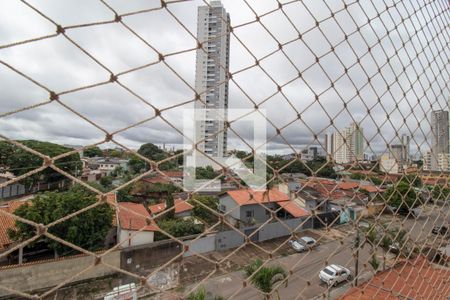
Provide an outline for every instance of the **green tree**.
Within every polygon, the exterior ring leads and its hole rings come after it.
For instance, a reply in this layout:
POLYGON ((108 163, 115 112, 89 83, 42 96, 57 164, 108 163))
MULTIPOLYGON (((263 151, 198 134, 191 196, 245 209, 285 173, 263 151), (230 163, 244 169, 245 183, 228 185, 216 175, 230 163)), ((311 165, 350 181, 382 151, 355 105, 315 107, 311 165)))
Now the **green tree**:
POLYGON ((210 224, 217 222, 218 219, 216 215, 211 212, 207 207, 214 211, 217 211, 219 202, 217 198, 217 197, 212 196, 200 195, 195 195, 194 198, 197 201, 190 201, 190 203, 194 206, 193 211, 193 215, 199 219, 210 224))
POLYGON ((100 181, 99 181, 102 186, 107 189, 110 189, 112 186, 113 179, 112 177, 107 175, 108 176, 105 176, 101 177, 100 181))
POLYGON ((430 186, 430 184, 427 188, 431 193, 432 197, 434 201, 441 200, 449 200, 450 192, 450 188, 439 185, 430 186))
MULTIPOLYGON (((5 141, 0 141, 0 168, 3 168, 13 173, 14 175, 19 176, 31 171, 43 165, 43 159, 25 150, 5 141)), ((32 149, 50 157, 54 157, 67 152, 72 151, 72 149, 52 143, 33 140, 21 140, 20 143, 32 149)), ((38 173, 29 176, 22 182, 27 185, 31 186, 39 182, 53 182, 61 180, 66 177, 49 167, 38 173)), ((56 166, 72 175, 76 176, 81 171, 82 165, 79 154, 77 153, 58 159, 55 163, 56 166)))
MULTIPOLYGON (((272 292, 275 283, 283 280, 287 276, 286 272, 282 267, 278 266, 267 266, 261 267, 263 262, 259 259, 257 259, 244 269, 247 277, 251 277, 250 282, 251 280, 252 284, 263 292, 268 294, 272 292)), ((267 299, 270 297, 266 294, 265 297, 267 299)), ((277 290, 278 299, 280 298, 277 290)))
POLYGON ((91 147, 84 150, 83 152, 83 156, 88 157, 99 157, 103 156, 103 152, 99 147, 95 146, 96 147, 91 147))
POLYGON ((212 179, 216 178, 219 174, 215 172, 213 168, 211 166, 208 166, 204 167, 197 167, 196 170, 196 179, 212 179))
MULTIPOLYGON (((103 246, 105 238, 112 225, 113 209, 107 204, 102 204, 48 228, 48 232, 66 241, 91 251, 101 249, 103 246)), ((80 186, 76 186, 66 192, 50 192, 39 194, 32 199, 30 204, 25 204, 19 207, 14 213, 19 216, 34 222, 45 225, 51 223, 88 206, 96 203, 97 199, 93 193, 80 186)), ((14 229, 8 231, 9 237, 14 241, 20 242, 28 239, 34 236, 36 232, 34 227, 16 220, 16 225, 14 229)), ((46 247, 55 251, 55 253, 64 254, 64 252, 73 252, 72 249, 56 241, 43 236, 39 240, 45 243, 46 247)))
POLYGON ((418 174, 410 174, 406 175, 403 175, 400 181, 405 183, 411 186, 416 187, 421 187, 422 185, 422 181, 418 174))
POLYGON ((396 185, 394 185, 387 189, 384 194, 383 197, 388 200, 388 204, 393 207, 400 210, 400 212, 409 212, 409 210, 420 205, 420 200, 417 195, 413 187, 406 182, 401 181, 396 185))
MULTIPOLYGON (((157 146, 151 143, 147 143, 140 146, 139 150, 137 152, 141 155, 153 161, 157 162, 167 158, 168 154, 157 146)), ((136 156, 134 156, 129 160, 129 165, 131 169, 134 173, 138 173, 149 170, 149 167, 147 162, 143 160, 136 156)), ((164 170, 168 170, 177 168, 176 161, 170 160, 159 165, 159 169, 164 170)))
POLYGON ((168 194, 166 198, 166 208, 168 211, 163 215, 168 219, 174 219, 175 215, 174 203, 174 199, 172 195, 170 194, 168 194))
MULTIPOLYGON (((203 224, 196 224, 193 220, 189 219, 183 220, 185 219, 168 219, 164 218, 157 221, 159 228, 172 235, 172 236, 179 237, 187 236, 197 234, 203 232, 203 224)), ((155 233, 155 240, 161 240, 166 239, 169 237, 159 231, 155 233)))

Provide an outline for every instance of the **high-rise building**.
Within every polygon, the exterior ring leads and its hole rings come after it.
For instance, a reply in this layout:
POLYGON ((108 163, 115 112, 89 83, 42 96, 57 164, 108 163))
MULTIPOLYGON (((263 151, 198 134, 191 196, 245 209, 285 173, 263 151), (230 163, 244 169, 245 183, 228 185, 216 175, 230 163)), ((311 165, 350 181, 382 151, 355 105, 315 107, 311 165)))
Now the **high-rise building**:
POLYGON ((401 143, 403 147, 404 152, 403 154, 403 158, 404 158, 406 162, 410 162, 411 158, 410 157, 410 136, 403 134, 401 138, 401 143))
POLYGON ((441 110, 437 110, 431 112, 431 134, 432 132, 431 141, 431 170, 439 170, 438 158, 439 154, 443 153, 447 155, 449 152, 449 115, 448 111, 441 110))
POLYGON ((230 19, 228 14, 220 1, 211 1, 209 5, 202 6, 198 7, 197 38, 202 45, 202 49, 198 49, 196 55, 196 74, 195 87, 196 91, 199 95, 199 99, 195 102, 196 116, 201 113, 196 112, 202 109, 202 113, 201 121, 196 120, 195 129, 196 141, 202 141, 197 147, 206 154, 213 157, 221 157, 226 156, 227 146, 227 132, 224 125, 227 117, 228 97, 229 50, 230 46, 229 29, 230 19))
POLYGON ((358 123, 352 123, 350 126, 339 132, 333 134, 332 139, 333 158, 336 163, 349 163, 357 161, 360 161, 364 159, 364 141, 363 130, 358 123))

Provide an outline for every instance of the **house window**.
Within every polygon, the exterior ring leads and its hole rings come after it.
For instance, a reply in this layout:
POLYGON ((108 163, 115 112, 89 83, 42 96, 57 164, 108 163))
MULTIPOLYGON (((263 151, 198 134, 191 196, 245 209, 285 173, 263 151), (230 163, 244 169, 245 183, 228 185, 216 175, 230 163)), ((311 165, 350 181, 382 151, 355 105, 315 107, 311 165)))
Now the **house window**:
POLYGON ((252 218, 254 215, 254 211, 252 210, 250 211, 246 211, 246 217, 248 218, 252 218))
POLYGON ((221 204, 220 206, 219 204, 219 211, 222 212, 226 212, 226 206, 221 204))

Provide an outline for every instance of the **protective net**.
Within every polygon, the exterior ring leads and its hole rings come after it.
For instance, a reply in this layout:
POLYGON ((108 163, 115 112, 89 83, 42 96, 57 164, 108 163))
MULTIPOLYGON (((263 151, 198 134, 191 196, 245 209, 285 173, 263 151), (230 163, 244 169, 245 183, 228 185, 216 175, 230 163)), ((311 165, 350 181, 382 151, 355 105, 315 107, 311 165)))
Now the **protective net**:
POLYGON ((447 1, 352 1, 332 0, 251 1, 243 0, 203 1, 127 1, 107 0, 72 2, 15 0, 1 3, 0 71, 2 82, 0 117, 0 231, 0 297, 43 299, 147 299, 310 299, 314 298, 375 299, 446 299, 450 296, 449 243, 449 139, 448 102, 449 18, 447 1), (226 109, 219 119, 196 123, 185 112, 194 109, 226 109), (243 167, 253 170, 264 169, 264 188, 254 188, 241 173, 243 167), (193 152, 202 154, 209 163, 191 166, 186 161, 193 152), (249 127, 264 128, 264 141, 253 142, 258 133, 249 127), (187 177, 195 177, 202 181, 186 188, 187 177), (202 133, 194 139, 189 132, 202 133))

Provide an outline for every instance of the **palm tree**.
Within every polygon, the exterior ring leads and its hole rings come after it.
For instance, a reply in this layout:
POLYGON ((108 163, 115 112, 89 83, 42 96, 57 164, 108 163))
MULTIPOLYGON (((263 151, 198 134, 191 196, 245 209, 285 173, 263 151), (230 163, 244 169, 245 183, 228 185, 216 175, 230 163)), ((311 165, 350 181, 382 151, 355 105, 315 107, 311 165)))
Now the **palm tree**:
MULTIPOLYGON (((251 277, 250 282, 256 287, 265 293, 265 298, 268 299, 270 298, 270 293, 272 292, 274 284, 285 279, 287 275, 285 270, 279 266, 266 266, 262 267, 262 262, 259 258, 245 268, 245 270, 247 277, 251 277)), ((276 291, 278 299, 280 299, 279 293, 277 289, 276 291)))

